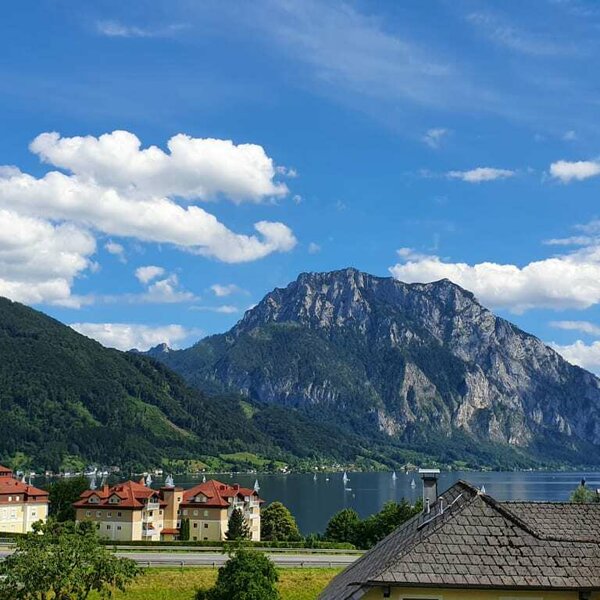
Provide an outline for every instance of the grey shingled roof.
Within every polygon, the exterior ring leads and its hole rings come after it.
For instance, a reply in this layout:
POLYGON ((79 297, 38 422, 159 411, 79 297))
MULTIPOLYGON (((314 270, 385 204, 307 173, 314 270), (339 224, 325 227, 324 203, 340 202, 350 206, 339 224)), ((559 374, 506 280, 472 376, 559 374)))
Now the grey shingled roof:
POLYGON ((431 513, 418 515, 391 534, 334 579, 321 595, 319 600, 344 600, 361 597, 361 589, 384 585, 556 590, 600 589, 600 504, 500 503, 461 480, 445 492, 431 508, 431 513))

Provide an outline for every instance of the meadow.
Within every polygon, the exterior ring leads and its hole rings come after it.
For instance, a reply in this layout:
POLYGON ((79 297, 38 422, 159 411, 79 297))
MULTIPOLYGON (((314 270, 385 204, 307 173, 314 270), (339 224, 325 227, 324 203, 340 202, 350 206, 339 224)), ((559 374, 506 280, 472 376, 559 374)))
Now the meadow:
MULTIPOLYGON (((136 582, 130 586, 126 592, 117 592, 114 596, 114 600, 190 600, 194 600, 196 590, 209 588, 214 584, 217 574, 217 569, 205 568, 163 568, 159 569, 146 569, 136 582)), ((314 600, 332 578, 338 573, 340 569, 327 569, 323 568, 309 569, 291 569, 279 569, 280 578, 279 587, 283 600, 314 600)), ((92 600, 97 600, 97 596, 91 596, 92 600)))

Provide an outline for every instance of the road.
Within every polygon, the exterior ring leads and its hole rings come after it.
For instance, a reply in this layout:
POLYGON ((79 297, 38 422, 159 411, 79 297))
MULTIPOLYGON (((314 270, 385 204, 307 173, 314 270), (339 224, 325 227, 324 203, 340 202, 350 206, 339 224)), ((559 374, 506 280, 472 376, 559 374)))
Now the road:
MULTIPOLYGON (((223 553, 166 552, 146 552, 118 552, 117 555, 135 560, 139 565, 147 567, 218 567, 224 564, 229 557, 223 553)), ((266 553, 277 566, 286 567, 327 568, 327 567, 342 568, 347 566, 360 557, 356 555, 321 555, 266 553)), ((9 555, 11 551, 0 551, 0 560, 9 555)))

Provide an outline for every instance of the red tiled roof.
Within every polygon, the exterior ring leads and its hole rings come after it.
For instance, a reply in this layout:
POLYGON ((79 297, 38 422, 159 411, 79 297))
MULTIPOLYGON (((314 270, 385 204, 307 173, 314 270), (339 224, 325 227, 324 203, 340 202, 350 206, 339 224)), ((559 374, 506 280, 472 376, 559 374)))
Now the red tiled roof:
POLYGON ((8 468, 1 465, 0 466, 0 477, 11 477, 14 475, 13 474, 12 470, 8 468))
POLYGON ((235 497, 253 496, 260 502, 264 502, 258 495, 255 490, 241 487, 237 484, 232 486, 215 480, 209 480, 185 491, 183 495, 182 506, 189 505, 199 505, 193 499, 199 495, 203 495, 207 498, 206 502, 201 503, 202 506, 216 508, 227 508, 230 504, 229 499, 235 497))
POLYGON ((23 496, 23 501, 47 501, 48 492, 40 489, 18 480, 12 476, 12 471, 10 476, 0 475, 0 502, 3 503, 8 501, 8 496, 11 495, 18 494, 23 496))
POLYGON ((79 500, 72 505, 76 508, 90 507, 101 508, 110 508, 117 509, 119 508, 142 509, 145 501, 155 496, 159 499, 159 492, 148 487, 142 483, 143 480, 139 482, 129 481, 110 487, 106 484, 102 489, 96 490, 87 490, 82 493, 79 500), (120 501, 112 504, 109 499, 116 495, 120 501), (94 496, 98 498, 99 502, 90 502, 90 499, 94 496))

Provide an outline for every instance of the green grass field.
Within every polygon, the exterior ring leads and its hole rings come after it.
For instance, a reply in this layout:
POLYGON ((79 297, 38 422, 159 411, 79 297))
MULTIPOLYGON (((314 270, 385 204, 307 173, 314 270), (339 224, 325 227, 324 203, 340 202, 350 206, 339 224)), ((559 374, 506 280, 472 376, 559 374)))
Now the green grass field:
MULTIPOLYGON (((193 600, 197 589, 210 587, 214 584, 217 574, 217 570, 208 568, 193 568, 175 569, 166 568, 162 569, 147 569, 141 577, 124 593, 116 593, 114 599, 119 600, 193 600)), ((314 600, 327 584, 339 571, 338 569, 279 569, 280 578, 279 585, 283 600, 314 600)), ((97 596, 91 596, 91 600, 97 600, 97 596)))

